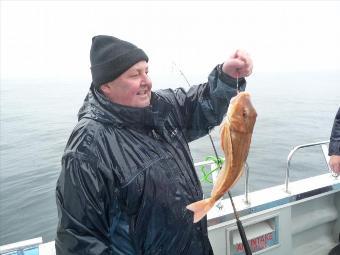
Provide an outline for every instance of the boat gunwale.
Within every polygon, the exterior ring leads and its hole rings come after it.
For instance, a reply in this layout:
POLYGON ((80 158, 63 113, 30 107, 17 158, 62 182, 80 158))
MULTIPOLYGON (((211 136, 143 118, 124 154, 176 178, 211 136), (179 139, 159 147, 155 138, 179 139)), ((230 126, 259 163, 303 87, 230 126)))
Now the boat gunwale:
MULTIPOLYGON (((333 176, 329 173, 303 179, 295 182, 291 182, 291 188, 289 194, 285 190, 285 185, 279 185, 249 193, 250 199, 248 203, 245 202, 244 195, 240 195, 233 198, 236 205, 239 217, 245 219, 255 216, 255 214, 264 213, 279 209, 283 207, 287 207, 300 202, 335 193, 340 191, 340 182, 339 178, 333 176)), ((235 221, 235 217, 230 204, 229 198, 220 201, 219 205, 214 207, 208 214, 208 227, 210 231, 223 225, 227 225, 231 221, 235 221)))

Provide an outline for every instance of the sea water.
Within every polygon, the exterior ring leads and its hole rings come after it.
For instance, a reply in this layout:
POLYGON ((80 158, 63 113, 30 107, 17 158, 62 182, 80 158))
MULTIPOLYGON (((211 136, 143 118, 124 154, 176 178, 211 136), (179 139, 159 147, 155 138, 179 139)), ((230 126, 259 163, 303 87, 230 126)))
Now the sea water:
MULTIPOLYGON (((1 80, 1 86, 0 173, 0 245, 42 236, 44 241, 54 240, 57 223, 57 213, 55 201, 55 185, 60 172, 60 160, 68 138, 77 121, 77 114, 90 84, 82 81, 11 80, 1 80)), ((340 73, 336 72, 310 73, 297 73, 255 74, 248 79, 247 91, 251 92, 253 103, 258 113, 248 159, 250 170, 250 191, 256 190, 284 183, 287 155, 294 146, 306 143, 328 140, 335 115, 340 105, 340 73)), ((291 175, 292 181, 328 172, 320 147, 314 147, 300 151, 293 157, 291 175)), ((208 156, 214 155, 210 139, 206 136, 190 144, 192 155, 195 162, 202 161, 208 156)), ((231 191, 234 196, 244 193, 244 179, 243 177, 231 191)), ((216 127, 212 135, 218 154, 222 156, 219 139, 219 128, 216 127)), ((206 196, 210 193, 211 185, 203 182, 202 186, 206 196)))

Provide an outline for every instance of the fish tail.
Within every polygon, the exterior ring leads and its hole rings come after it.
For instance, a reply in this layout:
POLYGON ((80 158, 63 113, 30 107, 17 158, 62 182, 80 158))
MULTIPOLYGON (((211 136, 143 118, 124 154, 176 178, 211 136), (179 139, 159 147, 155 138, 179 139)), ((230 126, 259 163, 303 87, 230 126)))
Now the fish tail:
POLYGON ((201 200, 193 203, 187 206, 186 208, 194 212, 194 223, 195 223, 201 220, 213 206, 214 204, 213 200, 210 198, 206 198, 208 199, 201 200))

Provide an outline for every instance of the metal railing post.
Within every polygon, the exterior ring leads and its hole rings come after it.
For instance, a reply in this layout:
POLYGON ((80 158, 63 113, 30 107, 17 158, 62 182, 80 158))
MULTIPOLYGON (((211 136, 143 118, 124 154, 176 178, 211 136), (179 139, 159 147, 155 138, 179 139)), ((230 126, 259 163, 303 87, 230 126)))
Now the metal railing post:
POLYGON ((305 144, 294 147, 290 152, 287 158, 287 167, 286 171, 285 186, 285 192, 290 193, 289 190, 290 171, 290 164, 292 156, 294 155, 296 151, 302 148, 309 147, 313 146, 326 144, 329 143, 329 140, 325 141, 324 141, 313 143, 305 144))

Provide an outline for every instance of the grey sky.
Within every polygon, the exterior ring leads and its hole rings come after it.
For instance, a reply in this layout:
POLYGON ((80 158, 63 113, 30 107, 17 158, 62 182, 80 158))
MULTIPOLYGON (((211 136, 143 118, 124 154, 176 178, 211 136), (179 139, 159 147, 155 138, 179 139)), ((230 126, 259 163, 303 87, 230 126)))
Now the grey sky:
POLYGON ((1 1, 1 78, 8 79, 40 78, 69 80, 78 79, 90 80, 89 59, 89 52, 92 36, 98 34, 109 34, 132 42, 145 50, 150 58, 151 75, 157 80, 171 75, 173 61, 184 70, 188 76, 194 76, 200 79, 205 78, 214 65, 223 61, 238 48, 246 49, 254 59, 254 72, 274 72, 340 70, 340 35, 339 31, 340 21, 340 2, 334 1, 218 1, 172 1, 168 2, 144 1, 105 1, 101 2, 87 1, 21 1, 1 1))

